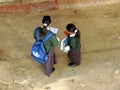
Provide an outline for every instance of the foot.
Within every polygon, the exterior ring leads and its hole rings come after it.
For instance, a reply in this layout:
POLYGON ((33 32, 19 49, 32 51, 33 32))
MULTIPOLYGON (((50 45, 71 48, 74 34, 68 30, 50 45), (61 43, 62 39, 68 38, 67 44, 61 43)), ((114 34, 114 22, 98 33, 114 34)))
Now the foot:
POLYGON ((68 66, 73 67, 78 66, 73 63, 69 63, 68 66))
POLYGON ((55 69, 53 66, 52 70, 52 74, 55 70, 55 69))

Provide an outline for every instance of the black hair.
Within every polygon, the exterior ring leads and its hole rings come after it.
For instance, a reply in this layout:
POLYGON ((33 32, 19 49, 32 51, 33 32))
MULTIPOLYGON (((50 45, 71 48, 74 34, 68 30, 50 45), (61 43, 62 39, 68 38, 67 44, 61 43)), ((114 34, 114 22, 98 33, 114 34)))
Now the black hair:
POLYGON ((44 23, 47 24, 48 27, 49 25, 52 21, 50 16, 47 15, 43 17, 42 21, 43 25, 44 23))
POLYGON ((46 15, 47 16, 43 16, 42 23, 43 23, 43 27, 41 31, 41 36, 45 36, 45 35, 47 31, 47 26, 49 26, 52 21, 50 16, 46 15), (45 24, 47 25, 44 25, 45 24))
MULTIPOLYGON (((73 23, 70 23, 66 25, 66 28, 68 32, 72 32, 72 33, 77 29, 77 31, 75 37, 80 38, 80 32, 76 27, 73 23)), ((69 38, 69 35, 68 36, 69 38)))
POLYGON ((76 26, 74 24, 70 23, 69 25, 68 23, 66 27, 67 31, 72 32, 74 32, 76 30, 76 26))

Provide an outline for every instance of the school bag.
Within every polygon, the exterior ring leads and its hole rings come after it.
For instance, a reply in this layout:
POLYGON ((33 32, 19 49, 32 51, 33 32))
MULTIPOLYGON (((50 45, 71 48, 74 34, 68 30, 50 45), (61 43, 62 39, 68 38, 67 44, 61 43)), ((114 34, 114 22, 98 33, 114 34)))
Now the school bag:
POLYGON ((31 54, 32 58, 36 61, 42 64, 44 64, 48 59, 48 54, 47 54, 45 49, 44 44, 53 34, 51 31, 44 39, 40 40, 40 32, 39 34, 40 30, 41 29, 43 29, 39 27, 35 29, 37 30, 35 32, 36 36, 36 40, 33 45, 32 47, 31 54))

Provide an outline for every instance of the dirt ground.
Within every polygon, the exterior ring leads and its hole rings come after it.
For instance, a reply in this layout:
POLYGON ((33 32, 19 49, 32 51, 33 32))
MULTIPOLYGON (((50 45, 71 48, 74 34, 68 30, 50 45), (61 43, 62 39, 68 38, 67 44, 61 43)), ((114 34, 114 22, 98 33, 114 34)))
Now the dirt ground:
POLYGON ((120 90, 120 3, 109 5, 103 6, 105 5, 94 6, 74 9, 70 9, 54 11, 43 13, 26 13, 8 14, 0 15, 0 72, 0 90, 120 90), (65 29, 66 24, 73 23, 80 29, 81 33, 81 42, 82 46, 81 50, 82 54, 81 63, 78 67, 73 67, 75 68, 68 67, 69 60, 66 53, 60 51, 60 44, 56 49, 56 53, 58 62, 55 66, 56 70, 50 77, 45 76, 42 66, 38 63, 33 60, 30 55, 31 53, 31 48, 34 41, 33 36, 34 29, 38 26, 41 26, 41 20, 44 15, 50 15, 53 21, 51 26, 59 28, 58 37, 62 40, 65 36, 63 33, 65 29))

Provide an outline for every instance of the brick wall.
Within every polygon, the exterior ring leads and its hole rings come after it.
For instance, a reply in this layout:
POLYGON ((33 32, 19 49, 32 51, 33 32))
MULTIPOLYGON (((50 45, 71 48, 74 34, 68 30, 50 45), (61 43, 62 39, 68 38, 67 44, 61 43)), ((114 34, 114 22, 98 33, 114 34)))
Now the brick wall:
POLYGON ((51 1, 55 1, 53 0, 21 0, 23 4, 24 3, 29 3, 40 2, 51 1))
POLYGON ((5 4, 0 6, 0 14, 5 13, 9 13, 24 12, 43 12, 52 10, 56 10, 66 8, 76 7, 80 7, 84 5, 87 5, 91 3, 96 4, 94 3, 108 2, 112 3, 113 2, 120 2, 120 0, 14 0, 14 2, 20 2, 16 4, 17 3, 15 3, 8 5, 8 2, 6 6, 5 4))
POLYGON ((0 0, 0 2, 20 2, 22 0, 0 0))

